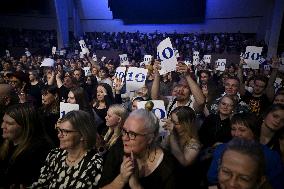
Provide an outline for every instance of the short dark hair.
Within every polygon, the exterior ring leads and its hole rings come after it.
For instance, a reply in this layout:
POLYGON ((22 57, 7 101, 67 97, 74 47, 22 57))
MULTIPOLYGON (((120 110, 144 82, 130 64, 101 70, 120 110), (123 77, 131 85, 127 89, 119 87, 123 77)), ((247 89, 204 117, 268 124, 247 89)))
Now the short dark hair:
POLYGON ((265 83, 265 88, 267 86, 268 82, 268 78, 266 76, 262 75, 258 75, 254 78, 254 82, 258 80, 259 81, 261 81, 265 83))
POLYGON ((252 140, 248 140, 240 138, 234 138, 228 143, 221 157, 220 161, 220 165, 222 164, 223 158, 224 155, 226 151, 233 151, 241 153, 241 154, 249 156, 256 164, 256 170, 257 182, 260 183, 261 179, 261 178, 265 173, 265 159, 261 144, 259 142, 252 140))
POLYGON ((256 139, 259 139, 260 135, 260 127, 257 123, 257 118, 255 114, 251 113, 238 113, 234 115, 233 116, 231 119, 231 125, 236 124, 241 124, 250 129, 254 135, 255 140, 256 139))

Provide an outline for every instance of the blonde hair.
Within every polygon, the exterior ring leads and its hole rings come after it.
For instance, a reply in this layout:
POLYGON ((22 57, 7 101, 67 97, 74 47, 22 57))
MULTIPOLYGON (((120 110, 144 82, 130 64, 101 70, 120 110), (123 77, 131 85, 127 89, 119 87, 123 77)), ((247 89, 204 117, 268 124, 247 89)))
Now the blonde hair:
POLYGON ((117 126, 114 129, 114 131, 112 128, 108 128, 108 130, 106 134, 105 134, 103 138, 106 143, 106 148, 109 149, 116 141, 120 136, 121 134, 121 130, 122 126, 124 123, 126 119, 128 114, 127 109, 120 104, 114 104, 110 106, 109 109, 110 110, 121 119, 117 126))

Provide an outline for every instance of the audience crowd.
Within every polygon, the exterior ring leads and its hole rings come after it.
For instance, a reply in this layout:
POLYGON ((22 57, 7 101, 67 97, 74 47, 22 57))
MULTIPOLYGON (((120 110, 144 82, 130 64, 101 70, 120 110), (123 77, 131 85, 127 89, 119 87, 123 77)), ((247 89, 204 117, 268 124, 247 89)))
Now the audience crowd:
POLYGON ((248 189, 265 188, 284 189, 284 73, 280 70, 281 60, 277 56, 270 58, 266 57, 267 48, 264 42, 255 40, 255 35, 238 33, 162 33, 97 32, 87 33, 81 38, 71 37, 67 48, 51 52, 56 42, 56 31, 20 30, 2 28, 0 38, 1 51, 0 64, 0 115, 1 123, 0 156, 0 188, 126 188, 159 188, 163 189, 178 188, 233 188, 248 189), (245 52, 246 46, 263 46, 262 56, 271 69, 266 69, 262 66, 258 69, 244 68, 245 62, 242 57, 238 61, 228 60, 224 71, 216 70, 215 62, 199 65, 185 64, 188 60, 192 61, 194 51, 199 51, 200 61, 207 54, 232 54, 239 55, 245 52), (174 47, 178 50, 179 54, 176 70, 168 73, 160 73, 161 61, 154 58, 146 65, 142 65, 144 55, 156 56, 158 44, 168 36, 174 47), (121 66, 127 69, 131 67, 142 67, 148 70, 145 85, 131 94, 127 93, 125 80, 115 76, 116 68, 121 66), (98 50, 117 52, 128 55, 130 65, 120 65, 119 57, 102 59, 94 56, 98 50), (160 120, 153 112, 153 100, 162 100, 165 106, 167 116, 160 120), (62 103, 78 104, 79 108, 66 113, 62 111, 62 103), (78 41, 84 39, 90 52, 80 56, 81 48, 78 41), (145 100, 144 109, 138 109, 137 104, 145 100), (54 64, 51 66, 40 66, 47 60, 54 64), (84 67, 89 67, 90 72, 85 72, 84 67), (20 56, 13 56, 15 49, 20 56))

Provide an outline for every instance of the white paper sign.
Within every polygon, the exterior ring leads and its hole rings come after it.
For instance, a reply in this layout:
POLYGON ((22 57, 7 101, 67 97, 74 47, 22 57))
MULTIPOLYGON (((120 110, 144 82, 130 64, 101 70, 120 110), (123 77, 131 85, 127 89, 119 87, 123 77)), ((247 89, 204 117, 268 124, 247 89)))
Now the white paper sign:
POLYGON ((25 51, 26 56, 28 57, 32 56, 31 55, 30 51, 26 50, 28 51, 25 51))
POLYGON ((198 65, 200 63, 199 56, 199 52, 198 51, 194 51, 193 54, 193 65, 198 65))
POLYGON ((104 55, 101 59, 102 63, 106 58, 104 55))
POLYGON ((97 57, 94 53, 92 57, 93 61, 97 62, 97 57))
POLYGON ((127 72, 126 75, 126 91, 129 92, 133 92, 141 88, 145 85, 146 77, 147 77, 148 69, 132 67, 129 67, 127 72))
POLYGON ((165 70, 167 72, 175 71, 176 70, 176 66, 178 62, 177 61, 176 57, 174 54, 174 50, 171 43, 170 38, 167 38, 161 42, 160 43, 157 48, 157 56, 161 61, 161 69, 165 70))
POLYGON ((83 70, 84 70, 85 76, 87 76, 91 75, 90 67, 84 67, 83 70))
MULTIPOLYGON (((163 100, 150 100, 153 102, 154 106, 152 112, 156 115, 159 120, 159 126, 160 124, 159 131, 159 135, 163 137, 167 136, 169 133, 161 126, 164 125, 164 122, 161 121, 161 119, 167 118, 167 115, 165 107, 164 102, 163 100)), ((137 108, 140 109, 145 109, 145 104, 148 102, 146 101, 139 101, 141 102, 137 102, 137 108)))
MULTIPOLYGON (((167 115, 164 102, 163 100, 150 100, 153 102, 154 106, 152 112, 156 115, 158 119, 162 119, 166 118, 167 115)), ((137 102, 137 108, 140 109, 145 109, 145 104, 148 102, 146 101, 141 101, 137 102)))
POLYGON ((264 70, 270 71, 270 65, 266 64, 268 65, 263 65, 264 70))
POLYGON ((179 53, 177 49, 174 49, 174 53, 177 59, 178 58, 180 57, 179 53))
POLYGON ((60 118, 61 118, 66 114, 71 111, 75 110, 79 110, 79 106, 78 104, 74 104, 68 103, 60 102, 60 118))
POLYGON ((187 66, 191 66, 192 64, 189 60, 185 60, 184 62, 187 66))
POLYGON ((4 51, 6 52, 6 57, 10 57, 10 53, 9 50, 4 51))
POLYGON ((84 57, 84 53, 82 52, 80 52, 80 58, 83 59, 84 57))
POLYGON ((275 90, 276 92, 279 88, 283 87, 281 86, 282 80, 282 79, 277 77, 275 80, 274 84, 275 90))
POLYGON ((249 46, 247 46, 246 49, 246 51, 244 55, 244 60, 249 67, 253 69, 259 69, 259 64, 260 64, 259 62, 261 58, 261 54, 263 47, 249 46))
POLYGON ((226 59, 219 59, 214 63, 217 65, 216 70, 223 71, 225 70, 226 63, 226 59))
POLYGON ((121 54, 120 56, 119 54, 120 60, 120 65, 126 66, 124 65, 129 65, 129 63, 128 59, 127 54, 121 54))
POLYGON ((40 67, 45 67, 43 66, 50 67, 54 67, 55 61, 53 59, 49 58, 44 58, 44 59, 41 64, 40 67))
POLYGON ((149 65, 152 59, 152 55, 144 55, 144 63, 145 65, 149 65))
POLYGON ((79 43, 83 54, 89 54, 89 49, 87 48, 84 40, 80 40, 79 43))
POLYGON ((206 63, 210 64, 211 62, 211 55, 204 55, 203 58, 203 62, 206 63))
POLYGON ((117 67, 116 70, 115 74, 115 78, 123 79, 122 80, 123 83, 125 79, 125 77, 126 67, 117 67))
POLYGON ((55 55, 56 51, 56 47, 53 46, 52 49, 52 55, 55 55))

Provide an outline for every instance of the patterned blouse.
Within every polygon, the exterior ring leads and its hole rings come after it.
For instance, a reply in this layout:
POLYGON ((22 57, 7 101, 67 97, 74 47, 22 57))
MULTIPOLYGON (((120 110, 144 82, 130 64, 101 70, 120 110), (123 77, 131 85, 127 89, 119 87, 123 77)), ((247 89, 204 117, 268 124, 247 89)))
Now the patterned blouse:
POLYGON ((66 161, 67 151, 59 148, 51 150, 47 157, 44 165, 41 169, 41 173, 39 178, 37 182, 33 183, 30 188, 50 188, 48 189, 54 188, 58 189, 73 188, 97 188, 98 181, 101 177, 103 161, 102 157, 93 150, 88 151, 82 159, 77 165, 73 166, 67 166, 66 161))

